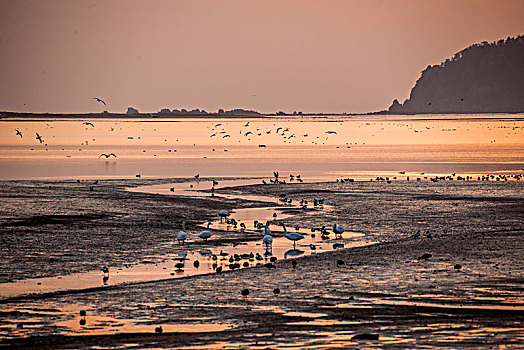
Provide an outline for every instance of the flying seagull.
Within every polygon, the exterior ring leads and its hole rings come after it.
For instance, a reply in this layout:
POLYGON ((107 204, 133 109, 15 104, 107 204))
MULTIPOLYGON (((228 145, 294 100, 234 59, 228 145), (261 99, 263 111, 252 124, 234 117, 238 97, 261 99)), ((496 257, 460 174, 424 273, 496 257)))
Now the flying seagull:
POLYGON ((94 124, 90 122, 84 122, 83 124, 92 126, 93 128, 94 126, 94 124))
POLYGON ((43 143, 43 140, 41 136, 37 133, 36 134, 36 139, 40 141, 40 143, 43 143))
POLYGON ((15 129, 16 131, 16 135, 19 135, 22 139, 23 136, 21 132, 17 129, 15 129))
POLYGON ((101 158, 103 155, 105 158, 109 158, 110 156, 114 156, 116 158, 117 156, 113 153, 107 154, 103 153, 97 158, 101 158))
POLYGON ((94 99, 98 102, 103 103, 105 105, 107 104, 101 99, 97 97, 93 97, 93 99, 94 99))

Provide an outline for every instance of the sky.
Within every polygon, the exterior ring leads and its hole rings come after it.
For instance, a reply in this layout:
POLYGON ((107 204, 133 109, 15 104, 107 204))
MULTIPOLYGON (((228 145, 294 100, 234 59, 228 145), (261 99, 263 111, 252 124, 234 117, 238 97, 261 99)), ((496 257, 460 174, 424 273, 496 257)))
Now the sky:
POLYGON ((403 102, 423 70, 429 65, 437 64, 473 43, 524 35, 524 0, 518 0, 301 0, 208 0, 168 1, 0 0, 0 111, 57 112, 58 113, 125 112, 130 105, 142 112, 155 112, 163 108, 203 109, 209 112, 234 108, 252 109, 265 113, 284 111, 359 113, 387 109, 395 98, 403 102), (97 96, 107 102, 107 107, 92 98, 97 96))

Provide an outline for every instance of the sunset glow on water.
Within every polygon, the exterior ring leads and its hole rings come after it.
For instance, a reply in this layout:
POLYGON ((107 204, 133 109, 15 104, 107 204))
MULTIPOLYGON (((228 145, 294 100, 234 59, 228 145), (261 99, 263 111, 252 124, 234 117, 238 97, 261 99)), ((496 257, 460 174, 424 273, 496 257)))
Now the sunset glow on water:
POLYGON ((455 172, 474 174, 521 170, 524 162, 524 119, 520 116, 490 116, 451 117, 447 116, 373 117, 286 118, 237 119, 186 119, 58 120, 29 121, 25 120, 2 120, 0 132, 0 177, 5 179, 113 177, 126 178, 140 174, 144 177, 188 177, 198 173, 202 176, 268 176, 275 170, 286 172, 300 172, 316 179, 343 176, 366 178, 374 173, 407 171, 440 174, 455 172), (37 132, 45 141, 41 144, 35 138, 37 132), (23 137, 16 135, 15 129, 22 131, 23 137), (106 158, 103 154, 116 154, 106 158))
POLYGON ((27 349, 420 349, 524 349, 524 296, 522 287, 524 223, 524 1, 520 0, 323 0, 175 0, 0 1, 0 348, 27 349))

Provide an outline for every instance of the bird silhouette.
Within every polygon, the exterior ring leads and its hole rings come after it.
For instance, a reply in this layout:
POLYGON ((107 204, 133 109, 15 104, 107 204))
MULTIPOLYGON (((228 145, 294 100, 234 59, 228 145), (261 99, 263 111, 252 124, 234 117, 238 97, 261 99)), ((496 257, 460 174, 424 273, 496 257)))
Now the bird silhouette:
POLYGON ((87 125, 89 125, 93 127, 94 127, 94 124, 90 122, 85 122, 82 124, 87 125))
POLYGON ((94 98, 97 102, 104 103, 102 104, 106 105, 105 101, 104 101, 101 99, 97 97, 93 97, 93 100, 94 98))
POLYGON ((40 143, 43 143, 43 140, 41 136, 37 133, 36 134, 36 139, 39 140, 40 143))
POLYGON ((108 154, 103 153, 97 158, 101 158, 103 155, 105 158, 109 158, 110 156, 114 156, 115 158, 117 157, 116 154, 112 153, 108 154))
POLYGON ((16 131, 16 135, 19 135, 22 139, 23 136, 21 132, 17 129, 15 129, 16 131))

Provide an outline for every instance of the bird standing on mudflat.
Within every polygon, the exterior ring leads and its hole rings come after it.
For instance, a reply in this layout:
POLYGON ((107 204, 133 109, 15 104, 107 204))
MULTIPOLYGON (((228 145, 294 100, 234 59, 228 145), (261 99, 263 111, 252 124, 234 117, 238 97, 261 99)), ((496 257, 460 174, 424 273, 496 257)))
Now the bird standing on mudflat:
POLYGON ((198 234, 198 237, 203 239, 205 241, 212 236, 212 232, 210 231, 209 227, 211 223, 209 222, 208 222, 206 230, 202 231, 198 234))
POLYGON ((182 231, 177 235, 177 239, 179 243, 180 243, 184 242, 187 238, 187 233, 185 231, 185 220, 182 224, 182 231))

